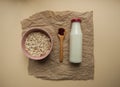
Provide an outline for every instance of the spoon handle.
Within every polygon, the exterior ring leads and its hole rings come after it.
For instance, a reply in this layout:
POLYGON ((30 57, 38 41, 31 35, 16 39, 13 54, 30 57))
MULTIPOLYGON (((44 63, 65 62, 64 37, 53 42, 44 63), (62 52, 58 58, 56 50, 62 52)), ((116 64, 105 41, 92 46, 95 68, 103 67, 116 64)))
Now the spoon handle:
POLYGON ((60 57, 59 61, 62 62, 63 62, 63 37, 61 37, 60 40, 60 57))

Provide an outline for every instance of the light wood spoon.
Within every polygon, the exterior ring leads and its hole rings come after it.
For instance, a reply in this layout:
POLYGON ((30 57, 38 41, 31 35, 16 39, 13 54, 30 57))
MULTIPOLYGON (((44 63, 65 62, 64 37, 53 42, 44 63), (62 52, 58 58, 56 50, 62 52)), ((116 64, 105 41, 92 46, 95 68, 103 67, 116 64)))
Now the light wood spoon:
POLYGON ((58 36, 60 40, 60 52, 59 61, 62 62, 63 62, 63 42, 65 35, 65 29, 63 28, 59 28, 58 32, 58 36))

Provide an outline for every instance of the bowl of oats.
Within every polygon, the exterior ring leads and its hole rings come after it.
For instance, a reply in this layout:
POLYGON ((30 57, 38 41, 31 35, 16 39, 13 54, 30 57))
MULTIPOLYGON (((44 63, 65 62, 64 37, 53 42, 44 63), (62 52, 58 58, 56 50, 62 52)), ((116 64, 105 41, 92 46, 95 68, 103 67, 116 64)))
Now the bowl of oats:
POLYGON ((48 33, 49 32, 43 29, 37 28, 33 28, 31 29, 30 29, 24 33, 22 39, 21 44, 23 52, 25 55, 26 56, 31 59, 36 60, 41 60, 47 57, 50 53, 52 49, 53 45, 53 41, 52 36, 48 33))

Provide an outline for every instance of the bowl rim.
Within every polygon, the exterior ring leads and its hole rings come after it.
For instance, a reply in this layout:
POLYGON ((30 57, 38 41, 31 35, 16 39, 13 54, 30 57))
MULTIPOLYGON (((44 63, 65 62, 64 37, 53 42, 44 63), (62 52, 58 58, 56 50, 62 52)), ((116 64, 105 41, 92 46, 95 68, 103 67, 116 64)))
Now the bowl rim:
POLYGON ((50 33, 44 29, 39 27, 34 27, 30 28, 26 29, 26 30, 22 36, 21 45, 24 55, 30 59, 35 60, 41 60, 45 58, 49 55, 52 50, 53 46, 53 38, 51 34, 50 36, 50 33), (50 39, 51 43, 50 49, 46 52, 46 54, 40 57, 36 56, 33 56, 28 53, 25 49, 25 44, 24 46, 25 40, 27 36, 28 35, 32 32, 36 32, 34 31, 41 31, 48 35, 50 39))

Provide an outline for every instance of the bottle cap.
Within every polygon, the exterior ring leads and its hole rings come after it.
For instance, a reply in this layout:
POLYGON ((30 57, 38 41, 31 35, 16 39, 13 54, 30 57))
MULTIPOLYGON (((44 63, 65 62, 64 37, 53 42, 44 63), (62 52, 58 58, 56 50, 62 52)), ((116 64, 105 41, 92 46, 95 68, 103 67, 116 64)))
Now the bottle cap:
POLYGON ((81 22, 81 19, 79 18, 75 18, 70 21, 72 22, 81 22))

